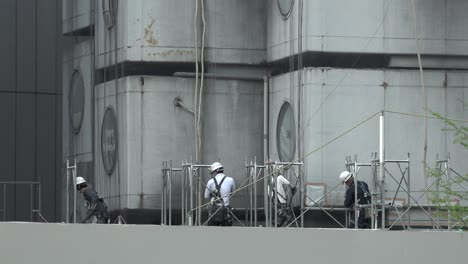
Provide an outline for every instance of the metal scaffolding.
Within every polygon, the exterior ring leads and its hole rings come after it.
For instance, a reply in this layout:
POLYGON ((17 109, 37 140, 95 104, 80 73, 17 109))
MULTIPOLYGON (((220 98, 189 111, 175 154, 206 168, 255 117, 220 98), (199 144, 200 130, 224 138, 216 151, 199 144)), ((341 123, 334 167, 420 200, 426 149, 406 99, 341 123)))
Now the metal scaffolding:
MULTIPOLYGON (((246 169, 246 181, 247 185, 246 200, 245 198, 246 204, 246 220, 249 226, 258 226, 258 210, 264 210, 264 207, 258 207, 258 197, 259 195, 257 187, 259 181, 263 181, 266 179, 260 176, 265 173, 266 166, 262 165, 258 165, 255 158, 255 160, 250 162, 250 164, 246 163, 245 167, 246 169)), ((263 203, 265 204, 266 199, 263 203)))
MULTIPOLYGON (((463 184, 467 181, 466 177, 462 175, 452 168, 451 163, 450 153, 448 153, 446 159, 440 160, 438 153, 436 156, 436 168, 435 168, 440 175, 436 179, 437 192, 440 196, 440 188, 441 184, 443 184, 450 190, 450 194, 445 193, 444 202, 443 207, 447 207, 447 229, 450 230, 458 226, 467 219, 468 219, 468 215, 462 214, 460 215, 460 219, 453 224, 452 223, 452 204, 459 204, 460 202, 459 198, 454 200, 453 201, 452 196, 464 197, 455 194, 460 193, 468 193, 468 188, 463 184), (457 191, 452 189, 452 183, 462 189, 461 191, 457 191), (444 183, 440 182, 445 181, 444 183)), ((437 207, 438 223, 440 226, 440 205, 437 207)))
MULTIPOLYGON (((210 215, 206 221, 202 221, 202 212, 204 209, 208 209, 211 203, 204 203, 204 199, 203 194, 207 186, 203 179, 203 169, 209 169, 210 165, 197 164, 185 162, 182 163, 182 225, 197 226, 207 225, 211 217, 210 215)), ((234 213, 234 209, 226 207, 228 214, 242 226, 245 226, 234 213)), ((244 186, 245 182, 239 186, 238 190, 245 188, 244 186)), ((237 193, 237 190, 231 194, 230 198, 237 193)))
POLYGON ((267 173, 263 180, 264 186, 264 196, 265 204, 264 208, 266 223, 267 227, 278 227, 278 199, 270 199, 273 197, 278 197, 277 178, 279 175, 283 175, 289 182, 299 190, 299 200, 296 196, 296 203, 294 204, 293 201, 294 197, 289 197, 285 210, 294 217, 288 224, 289 227, 294 223, 296 227, 304 227, 304 219, 303 215, 296 217, 294 213, 294 205, 298 204, 299 209, 302 211, 304 204, 304 177, 302 168, 303 166, 303 162, 292 162, 268 161, 266 164, 267 173), (300 221, 300 225, 297 221, 299 217, 300 221))
POLYGON ((172 192, 173 180, 176 175, 180 175, 183 169, 179 168, 174 168, 171 161, 166 161, 162 163, 161 187, 162 185, 161 198, 161 224, 168 225, 172 225, 172 192))

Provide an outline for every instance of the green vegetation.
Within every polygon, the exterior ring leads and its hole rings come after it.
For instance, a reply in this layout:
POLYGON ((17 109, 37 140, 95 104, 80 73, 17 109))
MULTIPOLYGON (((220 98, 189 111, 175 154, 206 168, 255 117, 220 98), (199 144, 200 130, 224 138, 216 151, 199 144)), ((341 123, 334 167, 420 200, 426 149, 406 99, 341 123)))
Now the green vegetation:
MULTIPOLYGON (((468 230, 468 207, 464 206, 468 200, 468 174, 460 174, 450 168, 445 166, 446 163, 439 163, 433 168, 428 168, 427 177, 434 179, 436 182, 435 186, 430 192, 430 201, 435 204, 438 210, 437 215, 441 220, 445 219, 449 220, 449 227, 455 229, 468 230)), ((458 124, 458 122, 448 119, 437 113, 431 111, 432 115, 446 123, 447 127, 445 130, 453 134, 454 138, 453 143, 462 145, 468 152, 468 127, 458 124)))

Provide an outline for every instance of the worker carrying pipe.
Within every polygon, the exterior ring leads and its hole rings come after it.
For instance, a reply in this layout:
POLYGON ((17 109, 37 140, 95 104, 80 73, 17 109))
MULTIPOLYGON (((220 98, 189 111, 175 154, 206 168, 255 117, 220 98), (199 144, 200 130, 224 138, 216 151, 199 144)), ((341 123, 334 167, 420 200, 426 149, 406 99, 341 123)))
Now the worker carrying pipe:
POLYGON ((275 177, 273 175, 271 180, 273 188, 270 194, 270 198, 271 196, 273 205, 275 202, 274 198, 277 197, 277 212, 278 220, 277 227, 285 227, 291 222, 292 218, 292 210, 290 205, 292 201, 292 198, 295 194, 297 189, 294 185, 290 183, 290 181, 283 176, 285 168, 283 166, 279 166, 276 170, 280 173, 276 178, 276 185, 274 181, 275 177), (275 185, 276 187, 276 193, 275 190, 275 185))
POLYGON ((86 217, 82 219, 81 223, 86 223, 90 218, 95 217, 95 223, 105 224, 109 223, 110 216, 108 210, 107 206, 102 198, 98 194, 98 193, 90 188, 87 184, 86 180, 82 177, 78 176, 76 179, 76 187, 78 191, 82 194, 87 203, 88 211, 86 217))

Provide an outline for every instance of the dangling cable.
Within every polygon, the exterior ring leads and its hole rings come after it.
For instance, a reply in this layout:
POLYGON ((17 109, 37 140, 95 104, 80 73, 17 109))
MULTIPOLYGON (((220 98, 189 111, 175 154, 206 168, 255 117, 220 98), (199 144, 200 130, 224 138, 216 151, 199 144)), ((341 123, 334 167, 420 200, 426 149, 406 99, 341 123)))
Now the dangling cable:
POLYGON ((195 0, 195 6, 194 27, 194 38, 195 60, 195 81, 194 102, 194 114, 195 146, 195 159, 198 164, 199 155, 198 128, 197 118, 198 114, 198 106, 197 108, 198 102, 198 23, 197 25, 198 19, 198 1, 200 0, 195 0))
MULTIPOLYGON (((202 101, 204 78, 204 49, 205 45, 206 29, 206 23, 204 11, 204 0, 201 0, 201 6, 202 22, 203 26, 202 37, 201 52, 200 56, 201 72, 200 86, 198 107, 198 116, 197 120, 198 136, 198 152, 201 152, 202 141, 201 136, 201 111, 202 101)), ((200 159, 200 154, 199 157, 200 159)))

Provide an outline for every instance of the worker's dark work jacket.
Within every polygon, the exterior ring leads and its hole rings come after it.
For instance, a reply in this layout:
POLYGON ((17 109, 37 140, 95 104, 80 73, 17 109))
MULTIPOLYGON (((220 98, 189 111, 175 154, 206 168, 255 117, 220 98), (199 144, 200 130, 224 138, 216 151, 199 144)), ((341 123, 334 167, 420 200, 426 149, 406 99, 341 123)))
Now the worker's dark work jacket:
MULTIPOLYGON (((358 201, 358 204, 370 204, 371 202, 371 196, 367 183, 362 181, 357 181, 358 185, 358 193, 357 197, 358 201)), ((348 188, 346 191, 344 205, 346 208, 350 208, 354 206, 355 200, 355 190, 354 181, 348 188)), ((358 227, 360 228, 364 228, 366 227, 365 220, 365 210, 361 209, 359 211, 358 223, 358 227)))
POLYGON ((82 222, 86 222, 87 220, 93 216, 95 216, 98 218, 98 222, 103 223, 107 222, 107 219, 109 219, 109 214, 107 210, 107 207, 104 202, 102 198, 100 198, 96 191, 93 190, 89 188, 86 188, 82 193, 85 199, 89 204, 89 209, 87 215, 83 220, 82 222))

